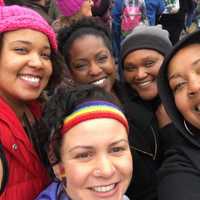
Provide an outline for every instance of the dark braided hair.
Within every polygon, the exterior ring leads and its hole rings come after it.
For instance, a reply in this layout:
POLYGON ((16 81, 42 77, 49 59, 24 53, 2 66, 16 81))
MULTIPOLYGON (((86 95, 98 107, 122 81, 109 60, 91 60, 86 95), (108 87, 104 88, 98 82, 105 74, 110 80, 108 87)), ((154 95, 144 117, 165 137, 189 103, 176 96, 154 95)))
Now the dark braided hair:
POLYGON ((51 164, 53 165, 61 160, 60 153, 60 149, 62 142, 61 131, 63 124, 64 119, 73 112, 76 106, 84 102, 92 100, 102 100, 113 103, 118 106, 122 109, 117 99, 112 95, 108 93, 103 89, 99 87, 92 85, 82 85, 69 89, 64 88, 66 87, 61 87, 57 89, 57 90, 47 103, 45 108, 43 118, 37 126, 38 128, 38 136, 40 139, 41 146, 46 148, 45 151, 48 151, 48 156, 51 164))
POLYGON ((75 40, 88 35, 92 35, 97 37, 102 38, 103 41, 105 45, 108 49, 110 51, 111 55, 113 55, 112 50, 112 41, 110 32, 103 23, 98 19, 100 18, 90 17, 85 17, 72 24, 73 25, 69 27, 65 27, 59 31, 57 39, 58 39, 58 47, 60 52, 63 56, 66 63, 69 68, 70 66, 70 54, 69 56, 70 49, 73 44, 75 40))

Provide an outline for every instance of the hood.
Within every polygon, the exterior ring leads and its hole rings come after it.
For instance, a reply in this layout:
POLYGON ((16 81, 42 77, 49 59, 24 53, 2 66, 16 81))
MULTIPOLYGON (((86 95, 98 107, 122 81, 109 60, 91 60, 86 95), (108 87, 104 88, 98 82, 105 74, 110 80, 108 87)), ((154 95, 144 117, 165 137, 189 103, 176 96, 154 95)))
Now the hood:
POLYGON ((190 44, 195 43, 200 43, 200 30, 198 31, 193 33, 187 36, 186 36, 177 43, 169 54, 165 59, 160 69, 158 77, 158 88, 160 97, 163 104, 166 110, 166 111, 172 120, 177 129, 183 134, 185 138, 191 142, 196 146, 200 147, 200 135, 194 135, 192 136, 186 129, 184 125, 184 119, 182 115, 178 110, 175 104, 173 94, 169 86, 167 74, 168 74, 168 65, 171 60, 178 51, 184 47, 190 44))

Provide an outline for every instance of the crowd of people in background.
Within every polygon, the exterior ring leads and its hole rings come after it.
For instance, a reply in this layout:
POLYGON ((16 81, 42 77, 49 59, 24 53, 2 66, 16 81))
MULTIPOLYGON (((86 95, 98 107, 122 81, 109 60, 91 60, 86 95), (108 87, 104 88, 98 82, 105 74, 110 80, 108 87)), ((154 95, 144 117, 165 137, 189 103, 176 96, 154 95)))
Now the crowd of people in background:
POLYGON ((101 199, 116 200, 200 200, 200 195, 200 87, 200 12, 200 1, 196 0, 0 0, 0 200, 97 200, 101 199))

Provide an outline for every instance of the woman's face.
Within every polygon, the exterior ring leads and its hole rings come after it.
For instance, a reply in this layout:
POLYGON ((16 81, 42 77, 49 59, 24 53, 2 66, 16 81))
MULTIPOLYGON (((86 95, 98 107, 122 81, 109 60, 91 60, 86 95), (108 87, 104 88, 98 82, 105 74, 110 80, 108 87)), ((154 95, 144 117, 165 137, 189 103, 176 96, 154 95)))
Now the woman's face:
POLYGON ((129 84, 139 95, 142 99, 146 100, 150 100, 156 97, 158 94, 157 84, 156 81, 159 70, 164 59, 163 55, 162 55, 158 52, 154 50, 144 49, 140 49, 142 50, 136 50, 128 54, 125 58, 123 63, 124 69, 124 77, 125 79, 129 84))
POLYGON ((168 76, 170 88, 172 89, 176 105, 178 109, 186 120, 194 126, 200 130, 200 44, 192 44, 178 51, 172 59, 169 64, 168 76))
POLYGON ((43 90, 47 85, 49 79, 52 73, 52 65, 50 57, 51 53, 50 45, 47 36, 40 32, 29 29, 20 29, 20 30, 4 33, 3 38, 3 42, 0 54, 0 95, 9 101, 28 101, 33 100, 38 98, 43 90))
POLYGON ((80 9, 80 12, 82 15, 87 17, 88 16, 92 16, 92 12, 93 0, 84 0, 84 1, 80 9))
POLYGON ((82 37, 75 40, 71 46, 69 53, 70 57, 70 63, 69 65, 72 76, 75 81, 81 84, 92 84, 97 85, 105 89, 109 92, 111 91, 116 77, 116 69, 113 56, 112 57, 111 53, 105 44, 102 38, 98 36, 90 35, 86 35, 82 37))
POLYGON ((62 166, 66 176, 67 184, 66 191, 72 200, 96 200, 100 199, 111 200, 121 200, 130 182, 132 174, 132 159, 128 142, 127 132, 124 126, 119 122, 113 119, 103 118, 105 119, 96 119, 88 120, 77 125, 67 132, 64 136, 61 151, 62 166))

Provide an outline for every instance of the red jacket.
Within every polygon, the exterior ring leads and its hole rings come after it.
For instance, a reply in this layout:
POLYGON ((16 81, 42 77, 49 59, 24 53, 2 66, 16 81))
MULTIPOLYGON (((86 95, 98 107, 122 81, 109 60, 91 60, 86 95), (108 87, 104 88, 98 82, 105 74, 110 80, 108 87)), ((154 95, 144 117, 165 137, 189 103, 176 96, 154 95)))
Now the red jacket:
MULTIPOLYGON (((6 158, 8 166, 8 179, 4 190, 0 197, 0 200, 32 200, 38 195, 40 191, 44 189, 49 182, 47 171, 42 164, 33 146, 15 113, 7 103, 0 97, 0 141, 2 145, 6 158)), ((41 110, 38 104, 33 103, 35 104, 31 104, 30 108, 34 115, 38 118, 41 114, 41 110)))

